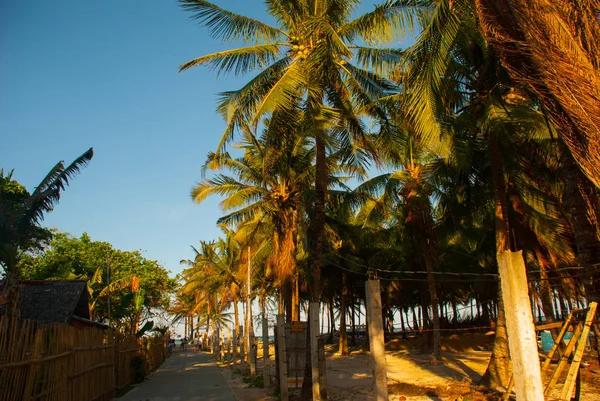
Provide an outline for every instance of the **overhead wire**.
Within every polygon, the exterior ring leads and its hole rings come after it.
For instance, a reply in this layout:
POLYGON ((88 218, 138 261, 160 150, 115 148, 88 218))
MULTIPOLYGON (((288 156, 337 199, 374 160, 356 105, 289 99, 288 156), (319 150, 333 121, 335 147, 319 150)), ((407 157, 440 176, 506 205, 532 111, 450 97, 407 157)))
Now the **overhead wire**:
MULTIPOLYGON (((422 271, 392 270, 377 268, 357 262, 335 252, 331 253, 341 259, 367 270, 367 273, 352 270, 331 261, 329 263, 341 269, 354 274, 361 274, 367 276, 372 276, 377 273, 394 274, 428 274, 428 271, 422 271)), ((436 282, 497 282, 499 275, 495 273, 474 273, 466 272, 462 273, 450 272, 431 272, 437 276, 454 276, 479 277, 472 279, 460 279, 436 278, 436 282)), ((545 272, 549 273, 562 271, 594 269, 595 271, 591 270, 584 273, 571 275, 564 277, 552 277, 538 278, 528 281, 532 282, 545 281, 568 279, 591 276, 599 272, 600 263, 588 267, 576 266, 571 266, 550 270, 545 272)), ((428 279, 404 277, 400 278, 395 278, 377 275, 377 278, 387 281, 405 281, 428 282, 428 279)), ((544 272, 541 270, 531 270, 527 272, 527 275, 544 272)))

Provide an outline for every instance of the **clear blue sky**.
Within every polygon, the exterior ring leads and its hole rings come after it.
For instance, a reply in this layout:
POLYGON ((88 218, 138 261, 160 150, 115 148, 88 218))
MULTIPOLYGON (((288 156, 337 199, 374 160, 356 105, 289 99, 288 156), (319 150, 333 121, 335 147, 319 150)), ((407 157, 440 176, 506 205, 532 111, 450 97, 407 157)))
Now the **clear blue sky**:
MULTIPOLYGON (((200 177, 200 168, 208 151, 214 151, 225 126, 215 110, 216 93, 239 88, 247 78, 224 77, 201 67, 179 74, 178 66, 189 59, 229 47, 212 39, 172 0, 106 0, 93 2, 77 0, 39 1, 3 0, 0 7, 0 168, 15 169, 14 177, 31 191, 58 160, 71 161, 93 145, 95 152, 94 160, 67 188, 55 210, 47 216, 44 224, 78 236, 87 231, 94 240, 106 241, 123 250, 141 249, 147 258, 156 259, 174 273, 180 272, 179 259, 191 257, 190 245, 217 237, 216 219, 221 215, 217 199, 210 199, 198 206, 193 204, 189 195, 191 187, 200 177)), ((216 0, 219 6, 266 21, 261 0, 216 0)), ((370 9, 375 1, 368 0, 360 9, 370 9)))

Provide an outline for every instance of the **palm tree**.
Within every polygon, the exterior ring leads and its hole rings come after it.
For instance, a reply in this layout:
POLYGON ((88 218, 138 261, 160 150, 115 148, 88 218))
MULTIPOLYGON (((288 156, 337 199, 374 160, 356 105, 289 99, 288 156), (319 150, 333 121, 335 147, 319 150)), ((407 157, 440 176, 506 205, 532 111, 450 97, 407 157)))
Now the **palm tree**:
POLYGON ((51 233, 40 226, 46 213, 50 212, 59 201, 61 193, 69 183, 91 160, 93 156, 93 147, 84 153, 67 166, 61 161, 52 168, 30 195, 22 186, 12 179, 12 172, 5 175, 3 170, 0 171, 0 265, 4 270, 5 284, 0 297, 0 306, 14 301, 20 275, 18 268, 19 257, 26 251, 38 247, 41 241, 50 239, 51 233))
POLYGON ((241 145, 244 155, 238 158, 233 158, 227 153, 217 154, 209 153, 205 168, 232 172, 234 177, 220 173, 211 178, 200 182, 192 189, 192 197, 198 204, 212 194, 226 195, 221 204, 223 210, 231 212, 217 220, 218 224, 238 225, 238 235, 240 242, 255 242, 253 258, 273 267, 273 274, 285 294, 286 303, 292 306, 288 319, 297 321, 299 316, 297 298, 290 303, 286 295, 291 295, 289 289, 292 279, 297 283, 298 277, 296 256, 300 222, 303 211, 303 195, 310 187, 314 174, 314 152, 309 146, 307 137, 286 135, 279 136, 269 135, 269 131, 275 130, 278 124, 274 121, 279 113, 275 113, 264 135, 259 138, 246 134, 241 145))
POLYGON ((419 149, 410 133, 407 124, 403 130, 397 123, 397 132, 393 139, 387 135, 387 146, 381 150, 381 158, 385 167, 393 172, 374 177, 358 187, 356 191, 370 195, 366 206, 360 213, 362 222, 373 221, 373 215, 384 216, 400 209, 400 217, 398 223, 405 230, 414 247, 422 257, 422 262, 427 272, 427 276, 433 326, 433 352, 434 360, 441 360, 441 349, 438 292, 434 276, 439 255, 436 234, 432 200, 435 200, 435 188, 432 182, 432 177, 435 173, 436 159, 433 155, 425 153, 419 149))
POLYGON ((531 89, 542 102, 552 122, 558 129, 558 133, 567 146, 577 164, 596 187, 600 187, 600 104, 599 100, 600 84, 600 25, 598 21, 598 3, 592 0, 574 2, 567 0, 546 1, 504 0, 499 1, 477 0, 477 14, 481 22, 481 27, 486 39, 498 54, 512 78, 522 86, 531 89))
MULTIPOLYGON (((561 211, 556 181, 555 152, 546 122, 524 87, 513 81, 498 58, 479 33, 480 26, 474 16, 474 3, 467 0, 452 2, 437 2, 431 21, 415 46, 406 52, 410 64, 404 77, 407 112, 420 138, 430 146, 435 146, 450 154, 450 161, 465 164, 459 157, 451 155, 450 151, 458 151, 457 142, 453 143, 452 136, 461 131, 462 138, 483 139, 487 146, 488 177, 477 177, 491 184, 494 201, 496 252, 518 248, 533 249, 539 245, 549 253, 569 255, 571 249, 569 243, 561 239, 568 230, 561 211)), ((508 350, 502 303, 500 297, 495 347, 486 378, 492 385, 505 384, 508 378, 508 350)))
MULTIPOLYGON (((241 252, 239 244, 234 240, 232 231, 225 230, 226 238, 219 238, 217 242, 209 243, 201 241, 200 249, 192 247, 195 255, 193 260, 183 260, 182 263, 191 266, 182 273, 185 283, 181 289, 182 295, 192 297, 195 304, 191 312, 200 314, 201 311, 208 316, 220 311, 228 304, 233 303, 235 322, 235 333, 239 331, 239 322, 238 303, 240 299, 240 289, 242 285, 239 275, 240 257, 241 252)), ((208 327, 210 319, 206 321, 208 327)))
POLYGON ((397 50, 368 47, 376 42, 390 40, 398 27, 403 27, 402 12, 408 2, 388 2, 353 20, 349 17, 360 2, 335 0, 324 2, 317 0, 305 0, 294 2, 275 0, 265 0, 267 11, 278 22, 276 27, 222 9, 204 0, 179 0, 183 8, 194 13, 193 18, 208 27, 213 37, 227 41, 240 41, 250 46, 214 53, 194 59, 180 66, 182 71, 198 65, 208 65, 222 72, 244 74, 257 69, 262 70, 241 89, 223 93, 218 109, 226 120, 227 128, 216 153, 220 153, 238 129, 256 126, 263 116, 276 110, 291 110, 302 99, 307 130, 315 142, 316 162, 316 173, 314 207, 311 282, 311 298, 314 303, 319 301, 319 287, 322 262, 325 196, 328 185, 327 179, 326 148, 331 136, 357 152, 349 152, 349 158, 364 157, 366 128, 359 116, 359 110, 392 90, 393 86, 377 74, 386 72, 400 61, 400 54, 397 50))

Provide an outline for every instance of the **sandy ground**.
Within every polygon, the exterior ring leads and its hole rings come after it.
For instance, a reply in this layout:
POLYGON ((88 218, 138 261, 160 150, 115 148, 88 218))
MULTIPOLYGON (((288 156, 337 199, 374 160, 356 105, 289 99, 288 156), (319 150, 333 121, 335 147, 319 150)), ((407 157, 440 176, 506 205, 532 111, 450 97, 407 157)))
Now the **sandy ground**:
MULTIPOLYGON (((443 362, 434 364, 429 356, 416 351, 418 344, 413 340, 392 342, 387 344, 386 360, 388 372, 388 383, 389 399, 395 401, 423 401, 427 400, 440 401, 489 401, 498 399, 498 393, 479 388, 476 384, 487 367, 490 355, 488 348, 489 337, 481 335, 472 335, 446 339, 443 349, 443 362)), ((345 357, 335 354, 336 346, 327 346, 327 388, 329 400, 336 401, 369 401, 374 400, 371 375, 372 363, 369 354, 361 351, 355 351, 345 357)), ((250 388, 240 373, 233 373, 229 367, 221 369, 227 383, 239 401, 276 401, 275 388, 250 388)), ((582 372, 582 392, 581 401, 600 401, 600 371, 597 360, 589 356, 586 361, 590 364, 582 372)), ((258 362, 257 370, 262 373, 262 361, 258 362)))

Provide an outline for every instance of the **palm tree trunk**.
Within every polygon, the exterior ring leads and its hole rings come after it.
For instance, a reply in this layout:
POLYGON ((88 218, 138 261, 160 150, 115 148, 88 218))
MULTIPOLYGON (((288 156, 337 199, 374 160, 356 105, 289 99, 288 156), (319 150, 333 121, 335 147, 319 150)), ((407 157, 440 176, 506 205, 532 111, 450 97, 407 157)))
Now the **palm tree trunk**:
POLYGON ((351 320, 352 326, 352 346, 356 346, 356 332, 355 313, 355 305, 353 301, 351 304, 351 316, 352 322, 351 320))
POLYGON ((403 311, 401 307, 399 310, 400 320, 401 332, 402 332, 401 336, 403 339, 406 338, 406 332, 405 334, 406 329, 404 320, 403 311))
POLYGON ((422 328, 424 329, 423 333, 422 352, 427 353, 432 352, 433 344, 433 334, 430 330, 432 326, 429 317, 429 307, 428 302, 429 300, 426 295, 426 291, 421 291, 421 300, 422 306, 421 310, 422 316, 422 328))
POLYGON ((415 307, 413 307, 412 310, 413 318, 413 322, 414 330, 417 331, 421 331, 419 324, 418 318, 416 312, 415 307))
POLYGON ((312 302, 320 302, 320 286, 322 262, 324 225, 325 225, 325 194, 327 186, 327 172, 325 146, 323 137, 324 133, 318 133, 316 136, 315 148, 316 146, 316 161, 315 200, 313 224, 313 247, 311 277, 312 281, 310 298, 312 302))
POLYGON ((433 331, 433 360, 436 362, 441 360, 441 347, 440 324, 438 299, 436 285, 435 283, 433 262, 430 249, 425 242, 425 238, 421 236, 422 248, 424 251, 423 256, 425 260, 431 307, 432 309, 433 331))
POLYGON ((328 307, 329 311, 329 322, 330 326, 329 331, 329 343, 333 343, 333 337, 335 329, 335 322, 334 307, 333 309, 334 304, 333 295, 332 295, 329 301, 328 307))
POLYGON ((452 300, 453 316, 453 324, 454 328, 458 328, 458 317, 457 304, 456 300, 452 300))
MULTIPOLYGON (((488 150, 490 158, 493 190, 494 196, 496 253, 500 253, 510 248, 510 236, 508 216, 507 214, 508 206, 504 176, 504 170, 496 138, 494 132, 488 132, 488 150)), ((507 386, 509 378, 509 367, 510 360, 504 310, 504 303, 502 297, 502 293, 499 284, 498 289, 498 316, 496 324, 496 331, 492 355, 486 371, 483 376, 480 383, 493 388, 500 386, 507 386)))
POLYGON ((348 285, 347 280, 348 280, 346 271, 342 271, 342 291, 340 299, 340 320, 339 329, 340 333, 339 344, 339 353, 345 356, 349 355, 348 342, 346 327, 346 314, 348 298, 348 285))
POLYGON ((294 282, 293 286, 294 286, 293 290, 291 310, 291 320, 294 322, 300 321, 300 310, 299 287, 299 276, 297 273, 294 277, 294 282))
POLYGON ((19 295, 19 278, 17 273, 12 269, 7 268, 6 274, 6 278, 4 283, 4 287, 0 290, 0 306, 4 306, 7 315, 18 319, 19 313, 18 301, 19 295))
POLYGON ((284 305, 283 290, 281 289, 279 290, 278 299, 278 314, 284 314, 284 305))
POLYGON ((238 307, 238 302, 236 298, 233 302, 234 310, 234 335, 232 340, 233 350, 233 360, 232 367, 235 368, 236 363, 238 355, 238 342, 240 330, 239 312, 238 307))
POLYGON ((498 292, 498 312, 496 324, 496 330, 495 339, 492 352, 492 356, 485 372, 481 379, 479 384, 489 387, 494 388, 507 385, 509 379, 510 369, 510 359, 505 317, 503 299, 501 293, 500 286, 498 292))
POLYGON ((300 321, 300 306, 299 283, 300 275, 298 271, 296 256, 297 252, 297 248, 299 220, 299 213, 297 209, 292 212, 292 236, 293 254, 290 259, 292 264, 292 268, 294 283, 292 303, 292 321, 300 321))
POLYGON ((294 321, 294 309, 293 305, 295 304, 294 296, 295 294, 292 287, 292 283, 288 280, 286 280, 281 289, 283 293, 283 297, 285 310, 285 319, 286 323, 290 323, 290 322, 294 321))

